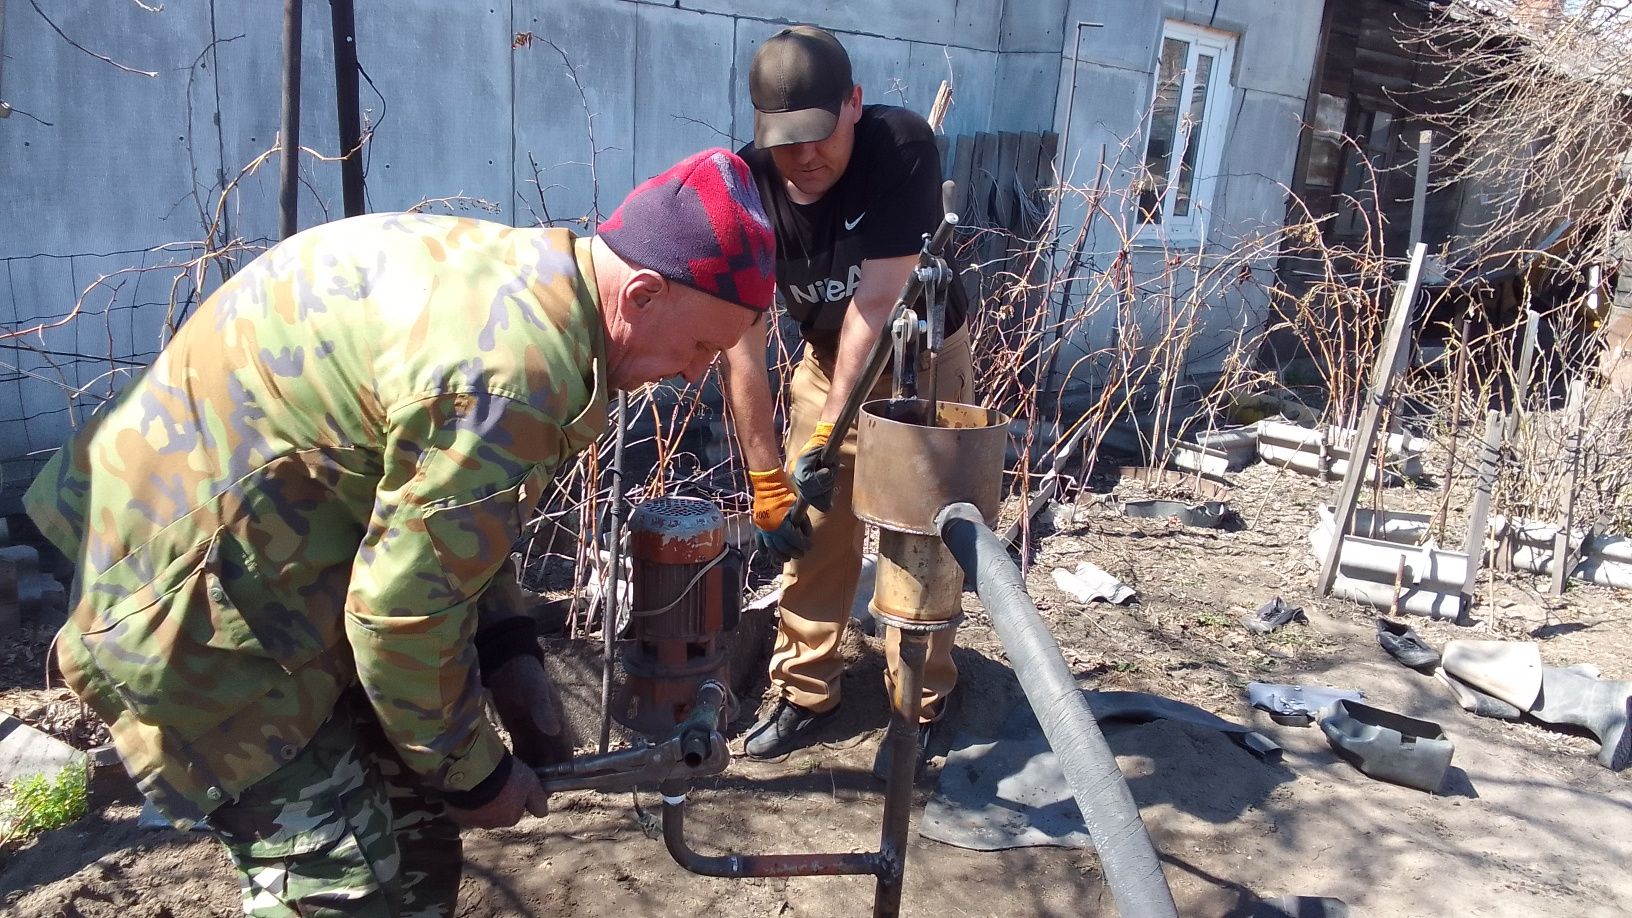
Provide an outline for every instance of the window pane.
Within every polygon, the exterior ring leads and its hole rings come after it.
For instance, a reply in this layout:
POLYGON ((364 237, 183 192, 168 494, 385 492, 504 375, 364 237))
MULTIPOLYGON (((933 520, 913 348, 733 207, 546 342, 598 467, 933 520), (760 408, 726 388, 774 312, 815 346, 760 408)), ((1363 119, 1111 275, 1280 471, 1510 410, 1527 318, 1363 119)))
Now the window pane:
POLYGON ((1186 60, 1189 53, 1189 42, 1166 37, 1163 43, 1158 75, 1158 82, 1153 103, 1144 162, 1144 173, 1141 177, 1139 207, 1141 222, 1159 223, 1179 127, 1179 110, 1186 60))
POLYGON ((1189 216, 1194 182, 1194 170, 1203 131, 1208 91, 1215 57, 1201 53, 1197 59, 1193 87, 1184 126, 1185 144, 1175 191, 1173 211, 1175 217, 1189 216))

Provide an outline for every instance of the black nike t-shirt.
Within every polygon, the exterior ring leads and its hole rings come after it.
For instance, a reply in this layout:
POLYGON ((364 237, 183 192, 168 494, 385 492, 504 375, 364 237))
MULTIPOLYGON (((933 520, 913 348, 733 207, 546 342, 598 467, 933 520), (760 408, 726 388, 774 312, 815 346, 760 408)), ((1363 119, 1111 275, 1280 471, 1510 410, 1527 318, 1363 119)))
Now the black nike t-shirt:
MULTIPOLYGON (((908 109, 883 105, 865 106, 856 126, 855 147, 844 174, 822 198, 808 205, 792 201, 768 151, 747 144, 738 152, 750 167, 777 238, 776 287, 784 308, 799 324, 803 338, 820 354, 831 357, 836 351, 845 311, 858 285, 863 260, 915 255, 921 249, 923 235, 934 231, 942 219, 940 159, 932 130, 924 119, 908 109)), ((953 284, 948 306, 948 334, 962 326, 966 310, 960 284, 953 284)))

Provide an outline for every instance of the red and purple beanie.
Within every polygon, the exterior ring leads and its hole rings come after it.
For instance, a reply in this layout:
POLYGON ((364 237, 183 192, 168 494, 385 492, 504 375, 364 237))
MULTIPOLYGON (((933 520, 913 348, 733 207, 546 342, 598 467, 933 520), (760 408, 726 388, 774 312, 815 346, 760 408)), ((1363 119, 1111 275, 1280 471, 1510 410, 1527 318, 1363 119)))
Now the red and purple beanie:
POLYGON ((712 148, 690 156, 635 188, 597 231, 603 242, 622 259, 657 272, 666 278, 743 307, 762 312, 771 306, 774 288, 775 239, 749 168, 741 158, 722 148, 712 148))

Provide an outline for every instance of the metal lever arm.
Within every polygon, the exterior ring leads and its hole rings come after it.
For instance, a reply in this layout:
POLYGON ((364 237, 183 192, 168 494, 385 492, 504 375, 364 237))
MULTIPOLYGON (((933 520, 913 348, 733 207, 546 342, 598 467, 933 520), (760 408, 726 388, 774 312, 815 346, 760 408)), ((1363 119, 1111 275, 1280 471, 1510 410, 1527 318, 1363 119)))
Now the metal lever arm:
POLYGON ((599 755, 576 757, 567 762, 535 769, 535 773, 546 793, 575 790, 615 791, 654 787, 668 780, 701 777, 722 773, 731 762, 725 739, 717 730, 720 713, 728 696, 723 686, 710 680, 700 687, 691 715, 662 742, 599 755))

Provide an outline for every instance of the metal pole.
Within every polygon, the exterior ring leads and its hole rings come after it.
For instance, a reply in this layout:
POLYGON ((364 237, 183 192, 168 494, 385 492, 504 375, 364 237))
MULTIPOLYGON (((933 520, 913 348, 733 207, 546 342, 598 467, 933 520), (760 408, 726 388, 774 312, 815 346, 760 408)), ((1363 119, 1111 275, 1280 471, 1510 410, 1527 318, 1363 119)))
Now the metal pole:
POLYGON ((611 589, 602 588, 603 624, 601 717, 598 749, 602 755, 608 752, 610 740, 612 680, 615 642, 621 603, 622 573, 621 547, 624 504, 623 458, 627 410, 627 393, 618 391, 612 422, 615 426, 612 469, 610 474, 612 491, 611 496, 608 551, 611 589))
POLYGON ((899 643, 901 676, 892 705, 892 717, 884 743, 889 743, 891 756, 881 833, 880 852, 885 868, 876 879, 873 918, 896 918, 900 911, 912 806, 912 788, 918 764, 919 721, 923 673, 929 640, 929 633, 902 630, 899 643))
POLYGON ((362 215, 366 211, 361 153, 361 126, 357 56, 355 38, 354 0, 330 0, 334 51, 336 94, 341 160, 342 189, 344 214, 348 217, 362 215))
POLYGON ((280 125, 280 148, 282 156, 280 168, 280 238, 287 238, 297 231, 301 60, 302 0, 284 0, 283 45, 283 80, 280 125))

